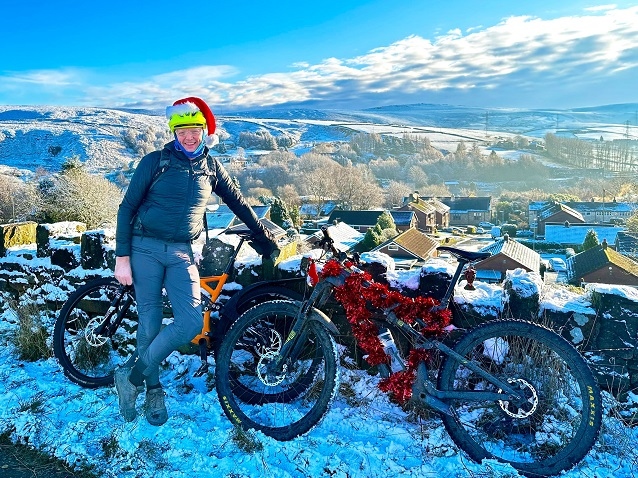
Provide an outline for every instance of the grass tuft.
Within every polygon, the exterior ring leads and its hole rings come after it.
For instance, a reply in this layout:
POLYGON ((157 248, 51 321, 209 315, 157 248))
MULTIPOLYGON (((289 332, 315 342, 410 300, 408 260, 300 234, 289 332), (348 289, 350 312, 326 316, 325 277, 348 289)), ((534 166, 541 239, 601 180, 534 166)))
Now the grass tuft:
POLYGON ((258 452, 263 450, 263 444, 253 434, 248 431, 246 431, 239 427, 235 426, 231 432, 231 439, 240 450, 246 453, 251 454, 258 452))
POLYGON ((13 337, 13 342, 16 347, 20 359, 27 361, 35 361, 43 359, 49 359, 52 355, 52 351, 47 342, 49 335, 46 329, 42 323, 41 316, 42 311, 37 304, 31 302, 27 304, 14 306, 18 319, 18 327, 13 337))

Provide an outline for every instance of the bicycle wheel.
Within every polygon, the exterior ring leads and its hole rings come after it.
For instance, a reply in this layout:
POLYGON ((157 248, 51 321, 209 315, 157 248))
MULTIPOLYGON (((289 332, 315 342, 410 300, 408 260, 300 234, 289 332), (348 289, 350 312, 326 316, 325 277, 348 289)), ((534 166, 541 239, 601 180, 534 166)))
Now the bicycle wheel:
POLYGON ((270 285, 266 282, 260 283, 260 285, 252 286, 247 292, 241 291, 229 301, 225 303, 220 312, 220 318, 215 330, 213 353, 215 357, 219 346, 223 337, 237 319, 240 316, 249 309, 261 303, 276 300, 295 301, 299 301, 303 300, 303 295, 289 288, 279 285, 270 285))
MULTIPOLYGON (((487 401, 449 400, 453 415, 442 415, 443 424, 454 442, 478 463, 485 458, 493 458, 510 464, 527 476, 550 476, 572 467, 585 457, 594 444, 600 430, 602 409, 600 390, 590 369, 578 351, 562 337, 543 326, 516 320, 488 322, 472 330, 459 341, 454 350, 465 358, 496 377, 517 387, 528 399, 524 406, 518 407, 507 401, 487 401)), ((445 391, 499 391, 496 387, 449 355, 442 364, 438 382, 439 389, 445 391)))
POLYGON ((300 334, 294 339, 297 343, 296 352, 279 375, 268 374, 267 366, 278 354, 299 311, 299 303, 284 301, 270 301, 251 308, 236 321, 222 341, 216 361, 216 387, 222 408, 232 423, 246 429, 254 428, 278 440, 290 440, 307 432, 320 422, 327 412, 338 389, 338 375, 336 343, 324 325, 314 320, 308 320, 300 334))
POLYGON ((137 314, 132 290, 125 291, 114 278, 99 278, 84 285, 71 294, 62 309, 55 323, 53 340, 54 354, 65 374, 70 380, 86 388, 95 388, 113 384, 113 375, 116 368, 125 363, 132 357, 135 349, 135 338, 137 326, 137 314), (119 313, 124 316, 116 331, 109 333, 100 330, 105 322, 112 325, 119 313))

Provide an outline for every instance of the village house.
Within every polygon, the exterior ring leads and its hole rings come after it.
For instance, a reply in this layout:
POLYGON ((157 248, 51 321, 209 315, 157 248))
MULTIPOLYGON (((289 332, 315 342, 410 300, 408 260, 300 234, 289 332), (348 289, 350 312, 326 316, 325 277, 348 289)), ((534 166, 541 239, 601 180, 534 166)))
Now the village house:
MULTIPOLYGON (((610 201, 568 201, 563 203, 566 207, 578 212, 582 216, 583 222, 592 223, 611 223, 622 224, 638 210, 638 204, 629 202, 619 202, 614 198, 610 201)), ((530 225, 536 224, 540 212, 553 204, 548 201, 534 201, 529 203, 528 208, 528 216, 530 225)))
POLYGON ((610 224, 572 223, 567 221, 563 223, 546 223, 544 237, 546 242, 551 242, 560 244, 566 247, 578 247, 582 245, 589 231, 594 231, 600 243, 604 240, 611 244, 615 243, 617 234, 624 229, 622 226, 617 226, 610 224))
POLYGON ((475 268, 477 272, 477 279, 486 282, 500 282, 505 279, 506 271, 520 268, 532 272, 540 272, 540 254, 506 235, 500 239, 489 245, 481 249, 481 252, 491 252, 491 256, 475 264, 475 268))
POLYGON ((430 202, 420 198, 415 192, 406 198, 403 206, 392 211, 411 211, 415 214, 417 222, 416 226, 418 230, 423 232, 432 233, 438 225, 437 222, 437 210, 430 202))
POLYGON ((638 286, 638 262, 635 261, 623 255, 609 247, 607 242, 603 241, 601 244, 568 258, 566 262, 567 266, 567 278, 569 282, 575 285, 582 286, 588 283, 600 283, 633 286, 638 286))
MULTIPOLYGON (((492 217, 491 204, 491 196, 479 197, 461 197, 454 196, 438 198, 439 201, 449 208, 449 226, 460 226, 473 225, 478 226, 480 222, 491 222, 492 217)), ((422 198, 423 199, 437 199, 435 198, 422 198)))
MULTIPOLYGON (((356 230, 344 222, 338 222, 338 223, 327 226, 329 235, 333 239, 335 248, 339 251, 344 252, 349 252, 364 238, 364 234, 356 230)), ((310 249, 315 248, 317 243, 323 239, 324 235, 322 231, 318 231, 306 238, 304 242, 310 249)))
MULTIPOLYGON (((535 219, 536 229, 536 236, 545 236, 546 228, 546 224, 551 223, 572 224, 585 223, 583 216, 577 211, 561 203, 550 203, 546 206, 537 212, 535 219)), ((530 218, 530 224, 533 224, 531 220, 530 218)))
POLYGON ((618 252, 624 255, 629 257, 634 260, 638 260, 638 233, 634 232, 626 231, 619 231, 616 236, 616 239, 614 243, 615 249, 618 252))
MULTIPOLYGON (((344 222, 359 232, 364 233, 370 228, 375 226, 379 217, 384 211, 380 210, 357 211, 345 210, 333 210, 329 217, 327 223, 332 224, 339 222, 344 222)), ((407 211, 391 210, 389 212, 392 217, 398 231, 402 232, 416 226, 417 220, 413 211, 407 211)))
POLYGON ((401 269, 409 269, 415 265, 423 262, 432 256, 439 245, 438 241, 431 238, 415 228, 410 228, 397 236, 374 248, 373 251, 385 253, 393 259, 395 263, 395 267, 401 269))

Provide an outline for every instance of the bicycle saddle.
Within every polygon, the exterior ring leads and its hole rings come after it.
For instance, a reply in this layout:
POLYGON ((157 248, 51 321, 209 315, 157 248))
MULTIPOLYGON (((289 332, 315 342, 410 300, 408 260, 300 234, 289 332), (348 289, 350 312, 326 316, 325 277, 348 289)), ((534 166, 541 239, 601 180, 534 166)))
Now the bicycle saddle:
POLYGON ((470 262, 486 258, 492 255, 490 252, 481 252, 469 251, 461 249, 451 247, 447 246, 439 246, 436 250, 444 251, 448 252, 456 257, 470 262))

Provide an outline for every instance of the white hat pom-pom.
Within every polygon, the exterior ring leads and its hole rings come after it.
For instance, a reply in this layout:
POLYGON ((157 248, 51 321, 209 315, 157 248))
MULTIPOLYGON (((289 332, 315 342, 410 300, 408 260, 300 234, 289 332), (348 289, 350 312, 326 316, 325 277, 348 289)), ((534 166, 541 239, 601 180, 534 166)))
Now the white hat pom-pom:
POLYGON ((205 145, 209 148, 211 148, 219 143, 219 136, 216 134, 210 134, 205 137, 205 145))

